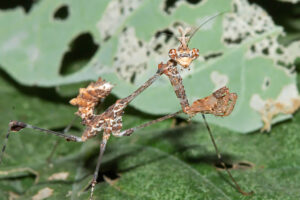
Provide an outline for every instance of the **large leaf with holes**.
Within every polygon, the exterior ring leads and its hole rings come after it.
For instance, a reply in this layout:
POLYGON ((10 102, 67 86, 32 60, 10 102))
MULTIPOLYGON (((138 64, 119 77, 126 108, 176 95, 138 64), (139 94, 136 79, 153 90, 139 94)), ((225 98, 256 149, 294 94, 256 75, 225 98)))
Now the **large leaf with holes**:
MULTIPOLYGON (((255 133, 248 135, 240 135, 226 129, 215 126, 211 127, 217 143, 227 165, 231 167, 231 171, 243 189, 248 191, 252 190, 256 193, 251 197, 244 197, 237 193, 225 172, 215 167, 218 161, 204 125, 184 122, 176 125, 169 120, 135 133, 131 137, 113 138, 109 141, 100 172, 99 184, 96 185, 95 192, 96 199, 226 199, 299 199, 299 183, 300 175, 298 167, 300 163, 298 143, 300 135, 297 133, 300 127, 300 116, 298 112, 294 119, 287 123, 281 124, 275 127, 270 134, 255 133)), ((0 199, 9 199, 17 197, 21 199, 39 199, 43 196, 49 199, 88 199, 90 194, 84 190, 88 185, 96 165, 99 141, 92 140, 82 144, 68 142, 58 139, 60 141, 50 162, 47 161, 57 138, 30 129, 11 134, 5 155, 0 167, 0 199)), ((51 89, 32 88, 22 87, 1 74, 0 82, 1 102, 0 138, 1 144, 5 136, 9 119, 19 119, 35 125, 60 130, 72 120, 72 108, 51 89), (49 94, 52 98, 45 98, 49 94)), ((134 111, 135 115, 125 115, 127 128, 155 118, 151 116, 146 116, 134 111)), ((75 128, 70 129, 73 134, 79 135, 80 124, 75 123, 75 128)))
MULTIPOLYGON (((0 64, 4 70, 20 83, 28 85, 48 86, 57 86, 89 80, 95 80, 100 76, 116 85, 113 91, 118 97, 124 97, 128 95, 155 73, 158 63, 167 61, 168 49, 177 47, 178 43, 174 36, 178 25, 184 25, 196 27, 207 17, 219 12, 228 11, 200 29, 192 39, 190 46, 199 48, 203 60, 195 62, 191 67, 191 71, 183 73, 185 87, 190 101, 206 96, 216 89, 226 84, 233 91, 237 93, 239 97, 235 110, 230 117, 222 119, 210 118, 210 122, 244 133, 258 129, 262 126, 261 113, 265 111, 263 105, 267 99, 280 100, 285 104, 290 105, 293 99, 299 100, 298 93, 295 83, 295 75, 283 67, 292 65, 297 55, 300 45, 295 43, 291 48, 280 46, 277 41, 277 36, 283 32, 276 26, 264 11, 255 5, 251 5, 244 1, 202 1, 196 5, 183 2, 166 7, 165 2, 157 0, 133 1, 102 1, 92 0, 87 3, 79 0, 71 1, 46 0, 38 2, 27 15, 21 9, 0 12, 0 25, 6 29, 1 31, 0 42, 0 64), (91 45, 82 54, 80 50, 87 43, 91 45), (158 34, 159 30, 173 34, 173 36, 158 34)), ((181 109, 167 78, 162 78, 131 103, 133 106, 148 113, 159 114, 174 112, 181 109)), ((272 120, 274 122, 286 119, 290 115, 282 115, 272 120)))

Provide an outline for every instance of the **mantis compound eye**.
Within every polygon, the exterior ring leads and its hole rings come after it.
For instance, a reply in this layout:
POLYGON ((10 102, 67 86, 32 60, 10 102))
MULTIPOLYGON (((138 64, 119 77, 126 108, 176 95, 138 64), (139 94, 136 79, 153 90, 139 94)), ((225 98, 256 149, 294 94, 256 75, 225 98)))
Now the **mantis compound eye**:
POLYGON ((195 58, 199 57, 199 50, 195 48, 193 48, 190 54, 191 54, 191 58, 193 59, 197 59, 195 58))
POLYGON ((171 49, 169 52, 169 57, 174 60, 176 59, 177 55, 177 53, 175 49, 171 49))

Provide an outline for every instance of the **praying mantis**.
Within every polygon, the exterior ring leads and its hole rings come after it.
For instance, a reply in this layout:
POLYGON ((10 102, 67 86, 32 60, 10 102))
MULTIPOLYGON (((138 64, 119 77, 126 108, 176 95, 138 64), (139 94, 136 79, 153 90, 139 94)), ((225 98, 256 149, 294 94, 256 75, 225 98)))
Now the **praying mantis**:
POLYGON ((71 100, 70 104, 78 107, 77 115, 82 119, 82 124, 86 127, 81 137, 69 134, 54 131, 38 127, 19 121, 10 121, 9 128, 2 150, 0 157, 0 164, 2 161, 3 154, 6 148, 6 143, 11 132, 17 132, 25 128, 33 129, 60 137, 73 142, 84 142, 102 132, 102 140, 100 144, 98 159, 91 183, 91 188, 90 199, 93 199, 93 195, 103 157, 108 141, 111 136, 121 137, 125 136, 129 136, 138 130, 164 120, 174 117, 179 114, 184 113, 190 118, 200 113, 208 130, 219 160, 240 193, 244 195, 250 195, 254 192, 246 192, 242 190, 231 174, 222 160, 221 154, 219 152, 204 114, 210 114, 223 117, 230 115, 234 108, 237 98, 237 94, 229 92, 228 87, 223 87, 217 90, 207 97, 196 100, 190 105, 188 101, 180 73, 177 68, 178 64, 183 69, 188 69, 193 61, 199 57, 199 50, 195 48, 191 49, 188 46, 189 41, 195 32, 188 36, 191 32, 190 28, 183 29, 179 27, 180 37, 178 37, 180 44, 178 48, 169 50, 169 60, 165 63, 162 62, 158 65, 156 73, 151 77, 135 91, 127 97, 118 100, 110 106, 101 114, 95 114, 95 107, 108 96, 113 88, 112 84, 100 78, 95 82, 90 83, 86 88, 81 88, 77 97, 71 100), (122 130, 123 124, 122 118, 126 107, 139 95, 163 75, 167 76, 171 83, 176 95, 180 102, 181 110, 167 115, 132 128, 122 130))

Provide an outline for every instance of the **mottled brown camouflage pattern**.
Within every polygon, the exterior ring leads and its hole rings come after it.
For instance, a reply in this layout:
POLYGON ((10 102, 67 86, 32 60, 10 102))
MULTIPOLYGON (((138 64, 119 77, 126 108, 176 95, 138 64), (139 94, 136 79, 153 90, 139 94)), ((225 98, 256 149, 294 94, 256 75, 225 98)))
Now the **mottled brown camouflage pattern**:
POLYGON ((207 114, 212 114, 216 116, 227 116, 233 111, 237 98, 237 94, 235 93, 230 93, 228 88, 226 87, 222 87, 209 96, 195 101, 193 103, 188 110, 189 115, 194 115, 198 113, 207 114))
POLYGON ((100 78, 99 77, 98 81, 90 83, 87 88, 80 88, 79 91, 79 95, 71 100, 70 99, 70 104, 75 105, 73 106, 78 106, 78 112, 75 113, 82 118, 82 122, 84 125, 88 125, 93 119, 94 115, 94 110, 96 105, 107 96, 109 95, 113 87, 110 83, 106 82, 100 78))

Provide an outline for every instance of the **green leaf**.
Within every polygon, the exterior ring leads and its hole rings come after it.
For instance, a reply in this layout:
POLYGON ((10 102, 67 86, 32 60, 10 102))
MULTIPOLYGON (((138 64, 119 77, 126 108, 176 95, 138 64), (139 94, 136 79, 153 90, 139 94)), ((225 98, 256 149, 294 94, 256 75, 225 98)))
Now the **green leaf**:
MULTIPOLYGON (((300 115, 298 112, 291 121, 275 126, 269 134, 254 133, 246 135, 240 135, 221 127, 211 126, 217 143, 226 163, 236 165, 243 162, 246 169, 231 169, 233 175, 244 190, 248 191, 252 190, 256 193, 250 197, 243 197, 234 189, 227 174, 223 171, 217 171, 215 165, 218 161, 205 127, 201 124, 185 123, 171 128, 171 120, 160 123, 135 133, 131 137, 113 138, 109 141, 100 172, 100 176, 105 176, 109 179, 100 181, 95 188, 95 197, 102 199, 292 199, 300 197, 298 192, 300 175, 298 166, 300 165, 298 144, 299 138, 300 115), (247 163, 251 163, 253 167, 247 167, 247 163)), ((19 195, 21 199, 31 199, 41 190, 47 188, 52 191, 48 199, 89 199, 90 192, 84 190, 91 179, 95 168, 99 149, 98 137, 83 144, 67 142, 59 138, 59 143, 51 163, 46 162, 48 157, 58 138, 31 130, 23 130, 11 134, 3 162, 0 166, 0 199, 9 199, 13 194, 19 195), (67 178, 62 180, 49 180, 54 174, 68 172, 67 178), (35 183, 38 174, 39 181, 35 183)), ((2 96, 0 106, 2 113, 0 123, 1 141, 3 141, 9 119, 21 119, 32 124, 48 128, 60 129, 68 124, 73 118, 67 115, 73 112, 70 106, 66 104, 50 89, 30 88, 22 87, 1 74, 0 89, 2 96), (28 102, 27 107, 19 106, 12 110, 12 106, 23 105, 22 102, 28 102), (53 99, 45 99, 44 93, 52 95, 53 99), (47 113, 52 116, 52 120, 44 121, 47 117, 47 113)), ((131 127, 154 118, 155 117, 142 115, 135 111, 128 110, 136 115, 125 115, 127 127, 131 127)), ((72 133, 79 135, 79 128, 72 128, 72 133)), ((74 127, 80 127, 76 122, 74 127)))
MULTIPOLYGON (((262 127, 261 114, 261 108, 250 106, 258 102, 252 102, 254 97, 264 104, 268 99, 279 100, 282 93, 287 92, 288 94, 282 104, 289 105, 293 98, 299 99, 298 92, 295 83, 295 75, 285 68, 293 65, 300 47, 296 42, 287 47, 280 45, 277 41, 277 37, 283 32, 261 8, 244 1, 207 1, 192 5, 182 2, 169 7, 164 2, 157 0, 133 1, 102 1, 92 0, 88 3, 77 0, 73 1, 44 0, 34 6, 28 15, 17 9, 0 12, 0 26, 5 28, 0 37, 0 64, 4 70, 20 83, 27 85, 34 85, 46 87, 57 86, 91 80, 95 80, 100 76, 116 85, 112 92, 119 97, 124 97, 128 95, 155 73, 158 63, 166 62, 169 49, 178 47, 177 38, 156 33, 166 29, 177 36, 177 25, 182 25, 196 27, 202 23, 205 18, 219 12, 228 11, 201 28, 192 39, 190 47, 198 47, 204 61, 196 61, 191 67, 192 71, 183 73, 185 87, 190 101, 204 97, 225 84, 239 96, 236 109, 231 116, 223 120, 209 118, 209 122, 243 133, 251 132, 262 127), (55 17, 58 11, 63 8, 67 10, 63 19, 55 17), (72 63, 68 62, 70 56, 78 62, 72 63), (92 46, 84 47, 84 43, 91 43, 92 46), (77 56, 76 51, 83 52, 77 56), (92 49, 97 49, 89 55, 92 49)), ((175 112, 181 108, 167 78, 162 78, 132 102, 132 106, 142 111, 153 114, 162 114, 175 112), (164 94, 163 100, 160 94, 164 94)), ((290 117, 290 115, 280 115, 271 122, 276 122, 290 117)))

